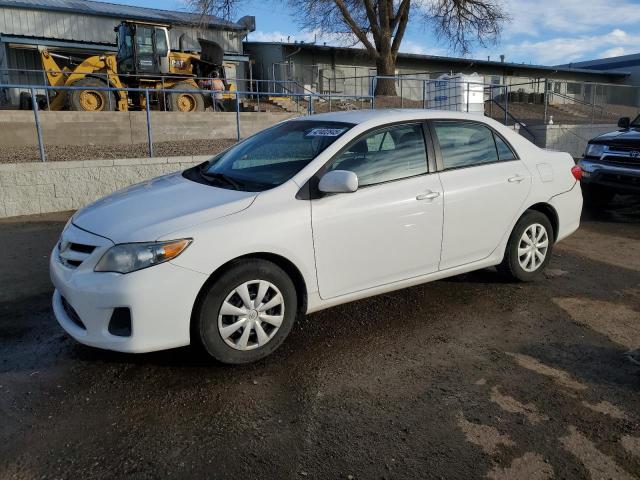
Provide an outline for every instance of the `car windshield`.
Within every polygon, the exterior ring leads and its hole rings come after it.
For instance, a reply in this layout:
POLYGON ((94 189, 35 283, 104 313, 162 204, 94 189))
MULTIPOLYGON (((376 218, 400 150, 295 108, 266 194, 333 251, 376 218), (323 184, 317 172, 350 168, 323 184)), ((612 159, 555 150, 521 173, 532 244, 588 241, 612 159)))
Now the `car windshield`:
POLYGON ((631 123, 630 125, 633 127, 638 128, 640 128, 640 115, 638 115, 631 123))
POLYGON ((199 174, 204 180, 224 188, 248 191, 262 191, 281 185, 292 177, 354 125, 352 124, 337 122, 302 120, 281 123, 247 139, 215 157, 200 167, 199 174))

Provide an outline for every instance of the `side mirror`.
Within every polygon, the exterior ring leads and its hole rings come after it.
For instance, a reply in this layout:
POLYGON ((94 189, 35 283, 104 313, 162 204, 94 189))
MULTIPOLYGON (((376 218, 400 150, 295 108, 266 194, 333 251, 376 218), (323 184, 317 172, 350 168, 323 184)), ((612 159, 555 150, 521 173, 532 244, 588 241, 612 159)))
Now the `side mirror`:
POLYGON ((618 121, 618 127, 622 128, 623 129, 629 129, 630 125, 630 117, 621 117, 618 121))
POLYGON ((358 177, 354 172, 343 170, 335 170, 329 172, 322 176, 319 183, 318 188, 322 193, 350 193, 355 192, 358 188, 358 177))

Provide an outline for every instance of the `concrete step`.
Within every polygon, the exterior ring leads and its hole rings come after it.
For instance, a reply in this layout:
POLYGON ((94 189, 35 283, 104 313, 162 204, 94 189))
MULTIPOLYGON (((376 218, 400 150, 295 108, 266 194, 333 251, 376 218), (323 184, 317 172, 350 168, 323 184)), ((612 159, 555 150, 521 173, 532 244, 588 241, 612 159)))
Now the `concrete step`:
POLYGON ((289 98, 285 97, 269 97, 269 101, 270 101, 284 110, 291 113, 299 111, 299 105, 293 101, 289 98))
POLYGON ((291 111, 287 110, 281 106, 274 102, 266 98, 262 98, 259 102, 254 99, 248 100, 246 99, 241 101, 243 111, 254 112, 283 112, 292 113, 296 110, 291 111))

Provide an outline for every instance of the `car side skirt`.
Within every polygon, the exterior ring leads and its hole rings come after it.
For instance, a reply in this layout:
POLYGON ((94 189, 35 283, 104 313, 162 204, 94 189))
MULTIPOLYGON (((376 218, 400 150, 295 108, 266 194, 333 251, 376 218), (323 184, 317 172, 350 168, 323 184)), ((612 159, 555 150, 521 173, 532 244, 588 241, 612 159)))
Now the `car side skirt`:
POLYGON ((473 271, 497 265, 502 261, 503 253, 503 249, 498 248, 492 255, 479 261, 452 268, 391 283, 333 298, 325 300, 321 299, 317 292, 310 294, 308 300, 307 313, 311 313, 342 304, 377 295, 414 286, 473 271))

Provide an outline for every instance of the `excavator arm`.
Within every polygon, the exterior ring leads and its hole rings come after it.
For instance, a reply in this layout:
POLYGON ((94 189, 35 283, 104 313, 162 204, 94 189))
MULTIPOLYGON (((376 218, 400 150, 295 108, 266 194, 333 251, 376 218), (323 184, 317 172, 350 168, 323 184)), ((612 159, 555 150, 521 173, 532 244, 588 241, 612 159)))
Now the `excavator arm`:
MULTIPOLYGON (((89 76, 97 78, 104 82, 105 87, 110 86, 117 88, 124 88, 117 72, 117 64, 115 55, 108 55, 92 56, 83 60, 74 68, 60 67, 55 58, 70 60, 71 58, 49 52, 46 48, 39 47, 39 51, 43 67, 46 73, 48 83, 52 86, 71 86, 76 82, 89 76)), ((59 90, 50 104, 50 110, 62 110, 67 102, 67 91, 59 90)), ((123 111, 128 110, 127 93, 121 90, 116 93, 118 100, 118 110, 123 111)))

